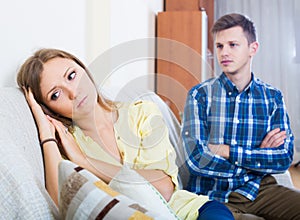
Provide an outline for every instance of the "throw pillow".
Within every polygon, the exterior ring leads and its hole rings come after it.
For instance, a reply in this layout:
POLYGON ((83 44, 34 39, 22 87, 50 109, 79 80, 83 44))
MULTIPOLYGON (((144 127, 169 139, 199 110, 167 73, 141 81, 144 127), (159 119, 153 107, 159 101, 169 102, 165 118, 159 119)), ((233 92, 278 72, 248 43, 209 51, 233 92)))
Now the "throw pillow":
POLYGON ((178 219, 175 214, 166 201, 158 191, 143 177, 134 170, 129 168, 128 166, 124 165, 114 178, 110 181, 109 186, 113 189, 132 199, 137 202, 144 207, 146 207, 159 213, 165 218, 170 220, 174 219, 178 219))
POLYGON ((118 219, 165 219, 157 212, 153 212, 140 205, 135 201, 117 192, 111 188, 105 183, 94 175, 88 171, 67 160, 63 160, 59 166, 59 209, 62 219, 109 219, 113 220, 118 219))

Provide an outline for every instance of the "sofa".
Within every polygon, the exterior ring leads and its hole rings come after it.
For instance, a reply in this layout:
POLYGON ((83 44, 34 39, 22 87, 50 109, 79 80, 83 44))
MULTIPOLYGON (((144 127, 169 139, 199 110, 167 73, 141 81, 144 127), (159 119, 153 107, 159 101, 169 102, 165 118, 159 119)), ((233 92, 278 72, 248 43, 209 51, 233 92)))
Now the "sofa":
MULTIPOLYGON (((0 90, 0 130, 1 134, 0 145, 0 151, 1 155, 0 164, 0 216, 4 219, 60 219, 59 210, 51 199, 45 188, 43 161, 42 152, 39 143, 38 134, 33 117, 21 90, 15 87, 2 87, 0 90)), ((180 183, 184 186, 188 177, 188 172, 183 162, 184 154, 180 141, 180 126, 176 119, 166 104, 153 92, 149 92, 139 96, 129 97, 131 100, 135 98, 144 99, 150 99, 158 104, 164 116, 170 131, 170 140, 176 147, 178 158, 177 162, 180 167, 180 183)), ((289 187, 293 187, 289 173, 287 173, 275 176, 280 183, 289 187)))
POLYGON ((58 219, 58 210, 54 203, 51 199, 45 188, 44 172, 43 165, 43 159, 38 137, 37 131, 33 117, 22 92, 18 88, 12 87, 5 87, 0 89, 0 115, 1 127, 0 152, 2 156, 0 160, 0 216, 4 219, 58 219))

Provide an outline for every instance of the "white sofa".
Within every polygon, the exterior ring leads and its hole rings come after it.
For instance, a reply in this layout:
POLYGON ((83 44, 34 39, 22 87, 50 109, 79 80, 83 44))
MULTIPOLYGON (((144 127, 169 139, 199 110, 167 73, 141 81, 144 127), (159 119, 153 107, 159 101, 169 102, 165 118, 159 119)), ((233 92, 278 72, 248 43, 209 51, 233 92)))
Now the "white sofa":
MULTIPOLYGON (((34 120, 21 90, 14 87, 0 88, 0 131, 1 135, 0 144, 0 151, 1 155, 0 164, 0 217, 4 219, 59 219, 59 214, 58 210, 45 189, 43 162, 42 154, 40 149, 38 135, 34 120)), ((140 96, 128 96, 130 100, 138 98, 151 100, 157 103, 162 111, 170 130, 170 138, 175 147, 178 154, 178 165, 183 165, 183 153, 180 142, 179 133, 180 135, 180 126, 176 119, 167 106, 159 97, 152 92, 144 93, 140 96)), ((290 175, 288 173, 275 177, 283 184, 292 187, 290 175)), ((181 166, 180 173, 183 185, 188 178, 188 172, 185 166, 181 166)))
POLYGON ((2 219, 58 219, 58 211, 48 194, 45 188, 43 164, 42 154, 40 148, 37 130, 32 116, 23 94, 19 89, 11 87, 0 88, 0 131, 1 135, 0 144, 0 152, 1 156, 0 163, 0 215, 2 219))

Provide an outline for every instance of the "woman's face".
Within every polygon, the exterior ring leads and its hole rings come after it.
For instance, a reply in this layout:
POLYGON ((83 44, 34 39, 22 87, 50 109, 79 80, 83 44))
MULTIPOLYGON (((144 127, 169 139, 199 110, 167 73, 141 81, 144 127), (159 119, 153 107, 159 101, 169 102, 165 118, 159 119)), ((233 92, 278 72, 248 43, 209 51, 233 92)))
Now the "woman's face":
POLYGON ((95 87, 93 83, 88 76, 84 69, 71 59, 61 58, 55 58, 48 61, 44 64, 44 70, 41 75, 41 84, 40 82, 41 91, 44 103, 53 111, 65 117, 76 119, 78 117, 83 116, 91 111, 97 102, 97 92, 95 87))

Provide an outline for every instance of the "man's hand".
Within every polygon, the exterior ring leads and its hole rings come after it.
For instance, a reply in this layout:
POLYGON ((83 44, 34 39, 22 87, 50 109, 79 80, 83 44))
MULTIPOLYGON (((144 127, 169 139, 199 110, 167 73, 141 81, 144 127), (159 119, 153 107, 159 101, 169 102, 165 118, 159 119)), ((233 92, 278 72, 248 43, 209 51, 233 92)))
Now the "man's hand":
POLYGON ((283 144, 285 139, 286 139, 286 131, 280 131, 279 127, 269 132, 263 140, 260 146, 260 148, 273 148, 278 147, 283 144))

